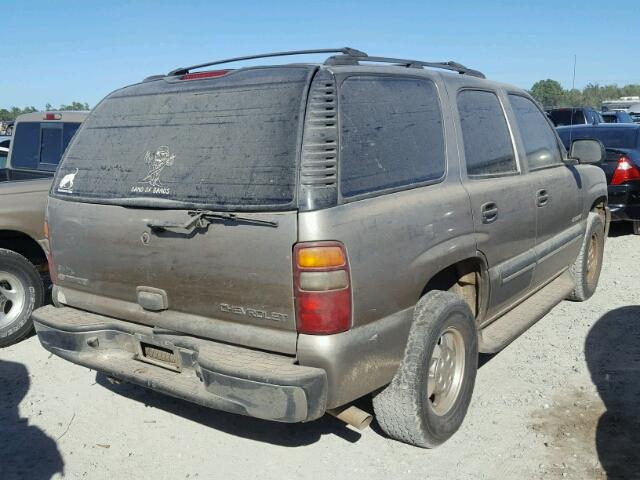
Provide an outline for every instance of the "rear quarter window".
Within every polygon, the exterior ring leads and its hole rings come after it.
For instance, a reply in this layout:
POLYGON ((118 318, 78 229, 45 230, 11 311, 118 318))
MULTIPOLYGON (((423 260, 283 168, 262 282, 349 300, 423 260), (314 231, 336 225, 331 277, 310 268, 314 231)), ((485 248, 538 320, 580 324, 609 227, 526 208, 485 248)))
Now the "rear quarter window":
POLYGON ((346 79, 341 85, 339 97, 340 119, 340 176, 341 192, 345 198, 432 181, 442 178, 445 171, 445 152, 442 117, 436 86, 432 81, 425 79, 376 76, 354 76, 346 79))
POLYGON ((553 121, 556 126, 564 126, 585 124, 588 123, 585 117, 583 110, 579 109, 564 109, 560 110, 551 111, 550 115, 553 121))

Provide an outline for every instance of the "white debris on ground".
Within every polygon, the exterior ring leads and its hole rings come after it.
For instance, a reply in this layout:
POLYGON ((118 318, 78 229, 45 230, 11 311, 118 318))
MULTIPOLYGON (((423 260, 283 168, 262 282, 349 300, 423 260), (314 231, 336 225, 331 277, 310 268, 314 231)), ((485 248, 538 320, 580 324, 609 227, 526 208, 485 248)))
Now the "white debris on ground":
MULTIPOLYGON (((640 478, 640 462, 637 450, 640 440, 640 239, 617 227, 606 243, 605 264, 596 295, 586 303, 564 302, 507 348, 490 359, 483 358, 471 407, 461 430, 448 443, 430 452, 386 439, 377 427, 357 433, 330 416, 309 424, 283 425, 214 411, 126 384, 112 384, 103 376, 50 355, 33 337, 17 345, 0 350, 0 478, 71 478, 240 479, 339 478, 360 479, 532 479, 565 478, 571 479, 640 478)), ((360 405, 370 409, 370 402, 363 400, 360 405)))

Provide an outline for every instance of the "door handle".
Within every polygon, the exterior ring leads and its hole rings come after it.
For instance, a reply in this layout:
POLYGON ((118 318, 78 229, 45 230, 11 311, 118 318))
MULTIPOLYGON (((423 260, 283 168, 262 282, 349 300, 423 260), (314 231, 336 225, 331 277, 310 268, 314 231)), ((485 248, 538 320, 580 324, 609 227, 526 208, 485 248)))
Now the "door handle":
POLYGON ((498 217, 498 208, 496 202, 487 202, 481 206, 481 211, 482 223, 487 224, 494 222, 498 217))
POLYGON ((543 207, 548 204, 549 200, 549 196, 546 189, 542 189, 537 191, 537 194, 536 203, 538 207, 543 207))

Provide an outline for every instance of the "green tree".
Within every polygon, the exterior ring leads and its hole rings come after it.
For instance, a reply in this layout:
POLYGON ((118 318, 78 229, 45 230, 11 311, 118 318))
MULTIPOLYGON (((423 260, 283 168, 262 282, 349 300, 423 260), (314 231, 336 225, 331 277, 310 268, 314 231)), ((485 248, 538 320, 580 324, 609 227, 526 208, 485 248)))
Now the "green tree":
POLYGON ((38 111, 34 106, 30 106, 23 108, 16 107, 12 107, 9 109, 0 109, 0 121, 7 121, 14 120, 18 116, 24 113, 30 113, 38 111))
POLYGON ((562 97, 557 104, 557 106, 564 107, 575 107, 582 106, 584 101, 583 98, 583 94, 580 90, 576 89, 572 89, 567 91, 564 91, 562 97))
POLYGON ((75 101, 68 105, 61 105, 59 109, 61 111, 73 111, 86 110, 90 110, 89 104, 85 102, 85 103, 75 101))
POLYGON ((558 81, 550 79, 545 80, 540 80, 533 85, 530 92, 533 97, 545 107, 555 106, 562 102, 564 91, 561 85, 558 81))

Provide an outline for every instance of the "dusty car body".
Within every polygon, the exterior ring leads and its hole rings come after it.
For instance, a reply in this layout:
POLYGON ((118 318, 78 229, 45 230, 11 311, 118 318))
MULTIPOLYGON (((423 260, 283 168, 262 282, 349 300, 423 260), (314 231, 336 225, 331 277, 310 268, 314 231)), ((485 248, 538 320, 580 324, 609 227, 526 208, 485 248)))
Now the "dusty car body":
MULTIPOLYGON (((544 113, 523 90, 491 81, 459 64, 370 57, 348 48, 321 64, 296 64, 204 72, 181 69, 114 92, 96 108, 69 149, 53 183, 48 210, 55 306, 42 308, 33 314, 42 345, 56 355, 115 377, 214 408, 281 422, 307 422, 374 391, 376 414, 389 435, 420 446, 436 446, 455 432, 464 417, 473 389, 478 351, 497 352, 564 298, 584 300, 595 291, 608 219, 606 182, 600 169, 568 157, 544 113), (127 115, 127 128, 113 129, 127 115)), ((599 143, 582 141, 574 155, 585 161, 600 161, 599 143)))

